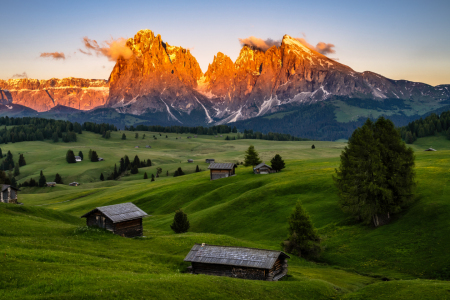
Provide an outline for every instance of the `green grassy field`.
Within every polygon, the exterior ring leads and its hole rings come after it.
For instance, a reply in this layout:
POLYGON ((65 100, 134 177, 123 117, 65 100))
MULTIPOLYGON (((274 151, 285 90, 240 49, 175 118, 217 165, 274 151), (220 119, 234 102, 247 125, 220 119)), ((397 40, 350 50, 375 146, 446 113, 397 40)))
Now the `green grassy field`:
POLYGON ((339 163, 339 156, 346 143, 329 142, 282 142, 255 140, 224 141, 224 137, 202 136, 188 140, 186 135, 167 134, 153 141, 153 133, 145 132, 147 139, 134 139, 134 133, 127 132, 127 141, 120 140, 121 133, 117 132, 107 141, 92 133, 83 133, 76 143, 29 142, 1 145, 4 154, 9 149, 17 160, 19 153, 24 153, 28 165, 21 169, 20 182, 31 177, 36 178, 42 169, 49 182, 58 171, 66 184, 51 188, 27 188, 20 193, 21 205, 0 204, 0 299, 212 299, 300 298, 309 299, 450 299, 450 257, 448 253, 450 228, 450 142, 440 137, 422 138, 415 143, 417 180, 416 201, 410 208, 395 217, 391 224, 375 229, 355 222, 338 208, 336 190, 331 177, 339 163), (184 273, 188 264, 182 261, 194 243, 203 243, 280 249, 280 243, 287 235, 287 219, 297 200, 301 200, 318 230, 325 250, 318 261, 312 262, 293 257, 289 261, 289 276, 277 283, 188 274, 184 273), (80 216, 94 207, 132 201, 151 216, 144 219, 144 237, 136 239, 122 238, 98 229, 88 229, 80 216), (280 174, 254 175, 249 168, 238 166, 236 176, 211 182, 207 171, 194 173, 195 165, 206 171, 205 158, 214 158, 218 162, 243 162, 244 151, 252 143, 267 163, 277 152, 285 159, 287 167, 280 174), (151 159, 154 165, 117 181, 98 181, 100 173, 108 174, 124 154, 132 158, 137 154, 142 159, 151 159), (67 165, 65 158, 66 149, 82 150, 86 158, 89 149, 96 150, 106 161, 97 163, 85 162, 67 165), (170 229, 174 211, 181 207, 188 215, 191 225, 190 233, 176 235, 170 229), (153 182, 142 179, 144 172, 155 173, 157 167, 162 167, 164 176, 153 182), (189 175, 173 178, 172 174, 179 166, 189 175), (81 182, 79 187, 66 186, 71 181, 81 182), (438 152, 423 152, 428 147, 436 148, 438 152), (195 159, 193 164, 186 163, 189 158, 195 159))

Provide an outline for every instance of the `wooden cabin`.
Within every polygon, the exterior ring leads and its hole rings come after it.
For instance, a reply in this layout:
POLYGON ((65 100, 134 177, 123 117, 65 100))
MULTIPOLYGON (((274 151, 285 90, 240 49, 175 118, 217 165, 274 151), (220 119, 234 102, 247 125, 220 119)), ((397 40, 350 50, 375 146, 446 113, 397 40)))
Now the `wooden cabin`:
POLYGON ((188 159, 188 163, 193 163, 195 161, 192 159, 188 159))
POLYGON ((266 174, 275 173, 276 171, 272 169, 272 167, 264 163, 260 163, 260 164, 254 167, 253 170, 255 174, 266 174))
POLYGON ((0 191, 1 189, 0 196, 0 202, 5 203, 9 203, 18 204, 18 197, 17 192, 20 191, 18 188, 13 187, 9 185, 4 184, 0 184, 0 191))
POLYGON ((206 159, 205 161, 206 163, 210 163, 210 164, 215 162, 215 159, 206 159))
POLYGON ((423 151, 436 151, 436 150, 432 148, 429 148, 425 150, 423 151))
POLYGON ((86 218, 86 222, 87 226, 95 226, 103 228, 123 237, 135 237, 143 235, 143 231, 142 218, 148 216, 147 214, 132 203, 128 203, 99 207, 98 207, 80 217, 82 218, 86 218))
POLYGON ((77 186, 80 184, 77 182, 73 182, 68 185, 70 186, 77 186))
POLYGON ((99 156, 98 161, 104 161, 104 159, 100 157, 99 156))
POLYGON ((76 163, 77 162, 81 162, 82 160, 83 159, 79 156, 75 156, 76 163))
POLYGON ((230 177, 235 175, 235 164, 233 163, 211 163, 208 169, 210 169, 210 180, 214 180, 222 178, 230 177))
POLYGON ((147 148, 151 148, 151 146, 149 145, 144 146, 147 148))
POLYGON ((46 186, 49 187, 56 187, 56 182, 46 182, 46 186))
POLYGON ((280 251, 269 250, 241 247, 220 246, 203 244, 195 244, 183 261, 191 262, 190 271, 193 274, 201 274, 232 277, 236 278, 271 281, 277 281, 286 275, 288 271, 287 261, 290 257, 286 254, 280 251))

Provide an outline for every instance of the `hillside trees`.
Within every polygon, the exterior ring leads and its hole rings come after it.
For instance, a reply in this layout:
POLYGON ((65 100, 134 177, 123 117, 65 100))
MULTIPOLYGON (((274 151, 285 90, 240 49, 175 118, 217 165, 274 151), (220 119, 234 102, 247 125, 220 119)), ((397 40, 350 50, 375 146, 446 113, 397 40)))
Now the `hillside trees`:
POLYGON ((54 181, 58 184, 63 184, 62 178, 58 173, 55 175, 55 179, 54 181))
POLYGON ((174 220, 171 226, 170 226, 172 230, 176 233, 183 233, 187 232, 190 227, 190 224, 187 217, 187 214, 185 213, 180 209, 175 212, 174 220))
POLYGON ((374 123, 368 119, 362 127, 355 130, 341 155, 341 162, 334 179, 339 192, 339 205, 343 211, 348 213, 367 224, 372 222, 375 227, 388 223, 390 219, 390 214, 399 212, 413 200, 413 189, 415 185, 414 154, 412 149, 406 147, 394 125, 391 121, 381 117, 374 123))
POLYGON ((82 151, 79 151, 78 156, 80 156, 83 161, 84 157, 82 151))
POLYGON ((20 167, 25 166, 26 164, 26 162, 23 154, 21 154, 19 155, 19 159, 18 163, 20 167))
POLYGON ((102 172, 100 175, 100 180, 103 181, 104 181, 104 176, 102 172))
POLYGON ((320 239, 307 212, 303 208, 300 201, 298 201, 293 212, 288 219, 289 229, 288 239, 281 243, 284 251, 291 253, 300 257, 315 257, 319 256, 322 250, 320 246, 320 239))
POLYGON ((182 171, 181 167, 180 166, 174 173, 174 177, 182 176, 186 174, 182 171))
POLYGON ((91 162, 98 162, 99 157, 98 156, 97 152, 93 150, 91 154, 91 162))
POLYGON ((255 149, 253 145, 250 145, 248 149, 247 149, 245 153, 246 153, 244 163, 245 166, 253 166, 253 167, 261 163, 258 152, 255 149))
POLYGON ((66 161, 69 163, 76 163, 74 152, 72 150, 68 150, 66 154, 66 161))
POLYGON ((272 158, 271 163, 272 168, 278 172, 285 168, 285 164, 284 161, 279 154, 277 154, 272 158))
POLYGON ((44 175, 42 169, 40 172, 39 182, 38 180, 38 186, 41 187, 45 187, 46 185, 46 177, 44 175))
POLYGON ((1 147, 0 150, 0 159, 3 158, 3 155, 1 147))
POLYGON ((445 135, 450 128, 450 111, 446 111, 438 115, 434 113, 431 114, 425 118, 421 118, 412 122, 405 126, 399 129, 402 138, 407 144, 411 144, 417 140, 418 138, 435 135, 441 133, 445 135))
POLYGON ((126 136, 125 133, 123 133, 121 138, 122 140, 126 140, 126 136))
POLYGON ((142 179, 148 179, 148 176, 146 172, 144 174, 144 178, 142 179))
POLYGON ((17 176, 20 175, 19 165, 17 164, 15 164, 13 176, 17 176))
POLYGON ((13 153, 12 155, 11 151, 8 151, 6 157, 0 165, 0 169, 6 171, 10 170, 11 172, 15 166, 13 158, 13 153))

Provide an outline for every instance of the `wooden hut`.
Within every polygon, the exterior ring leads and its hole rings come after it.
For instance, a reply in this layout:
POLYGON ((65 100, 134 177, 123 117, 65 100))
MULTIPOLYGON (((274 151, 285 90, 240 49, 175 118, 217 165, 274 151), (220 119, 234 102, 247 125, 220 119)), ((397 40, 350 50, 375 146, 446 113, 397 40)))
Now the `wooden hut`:
POLYGON ((100 157, 99 156, 98 161, 104 161, 104 159, 100 157))
POLYGON ((192 159, 188 159, 188 163, 193 163, 195 161, 192 159))
POLYGON ((9 185, 4 184, 0 184, 0 202, 5 203, 11 203, 18 204, 17 198, 18 200, 17 192, 20 191, 18 188, 13 187, 9 185))
POLYGON ((106 229, 118 235, 125 237, 134 237, 143 235, 143 231, 142 218, 148 216, 147 214, 132 203, 128 203, 99 207, 98 207, 80 217, 82 218, 86 218, 86 222, 87 226, 95 226, 106 229))
POLYGON ((215 162, 215 159, 206 159, 205 161, 206 163, 210 163, 210 164, 215 162))
POLYGON ((233 163, 211 163, 208 169, 210 169, 210 180, 214 180, 222 178, 230 177, 235 175, 235 164, 233 163))
POLYGON ((288 270, 287 260, 291 257, 280 251, 269 250, 241 247, 219 246, 203 244, 195 244, 184 260, 192 263, 190 270, 192 274, 201 274, 232 277, 237 278, 272 281, 276 281, 286 275, 288 270))
POLYGON ((77 186, 80 184, 77 182, 73 182, 68 184, 70 185, 68 186, 77 186))
POLYGON ((49 187, 55 187, 56 186, 56 182, 46 182, 46 186, 49 187))
POLYGON ((79 156, 75 156, 76 163, 77 162, 81 162, 82 160, 83 159, 79 156))
POLYGON ((276 172, 276 171, 272 169, 272 167, 264 163, 261 163, 259 164, 253 168, 254 173, 257 174, 267 174, 276 172))
POLYGON ((432 148, 429 148, 425 150, 423 151, 436 151, 436 150, 432 148))

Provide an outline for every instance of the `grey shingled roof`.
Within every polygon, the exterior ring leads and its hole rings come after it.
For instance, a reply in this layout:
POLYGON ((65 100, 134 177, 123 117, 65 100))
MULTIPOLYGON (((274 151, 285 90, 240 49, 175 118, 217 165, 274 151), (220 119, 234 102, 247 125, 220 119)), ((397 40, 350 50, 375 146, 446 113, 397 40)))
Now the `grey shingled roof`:
POLYGON ((250 248, 225 246, 207 245, 195 244, 184 260, 188 262, 194 262, 210 264, 215 264, 228 265, 266 269, 271 269, 280 255, 286 258, 290 258, 288 255, 280 251, 250 248))
POLYGON ((228 170, 233 169, 235 164, 233 163, 211 163, 208 168, 209 169, 224 169, 228 170))
POLYGON ((254 167, 254 170, 263 167, 261 166, 266 166, 271 169, 272 169, 272 167, 264 163, 262 163, 258 164, 258 165, 254 167))
POLYGON ((102 213, 107 217, 114 223, 141 218, 148 216, 145 212, 140 209, 135 205, 132 202, 108 206, 98 207, 87 213, 80 218, 86 217, 92 213, 96 211, 100 211, 102 213))
POLYGON ((1 191, 2 192, 6 191, 10 186, 12 190, 13 189, 17 191, 19 191, 19 189, 15 187, 13 187, 9 185, 3 184, 2 186, 0 183, 1 191))

